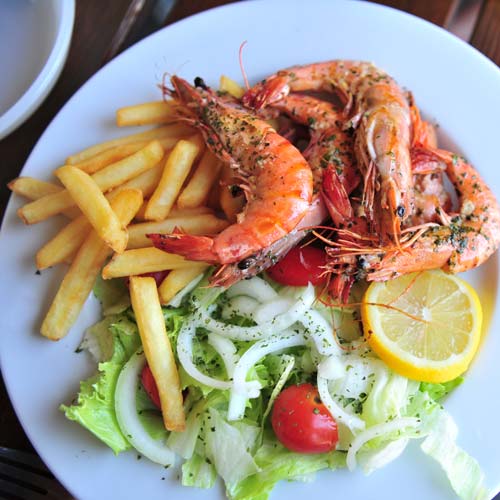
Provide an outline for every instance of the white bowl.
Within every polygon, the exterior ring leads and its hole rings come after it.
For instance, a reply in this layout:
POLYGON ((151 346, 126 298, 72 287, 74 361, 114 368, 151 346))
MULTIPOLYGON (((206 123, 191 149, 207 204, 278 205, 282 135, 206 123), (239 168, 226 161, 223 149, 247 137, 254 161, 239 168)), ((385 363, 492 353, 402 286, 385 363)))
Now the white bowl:
POLYGON ((75 11, 75 0, 1 0, 0 5, 0 60, 3 66, 0 90, 0 140, 23 123, 41 104, 56 82, 64 65, 67 56, 72 34, 75 11))

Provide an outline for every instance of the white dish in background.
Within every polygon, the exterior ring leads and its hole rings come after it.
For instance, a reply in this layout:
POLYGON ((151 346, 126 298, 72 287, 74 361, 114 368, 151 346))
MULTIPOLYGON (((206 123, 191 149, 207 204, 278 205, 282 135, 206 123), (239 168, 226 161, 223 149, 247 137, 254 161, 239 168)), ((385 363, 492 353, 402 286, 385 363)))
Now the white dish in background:
MULTIPOLYGON (((95 143, 129 132, 114 127, 114 112, 121 106, 160 98, 157 85, 166 71, 190 79, 201 75, 208 84, 216 85, 222 73, 241 81, 237 54, 242 41, 248 40, 243 55, 246 70, 253 83, 278 69, 295 64, 339 58, 371 60, 394 76, 402 86, 411 89, 422 112, 438 121, 441 144, 465 155, 478 168, 494 191, 500 194, 500 172, 497 165, 500 70, 480 53, 434 25, 395 10, 368 3, 323 0, 315 2, 269 1, 241 2, 199 14, 175 24, 147 38, 112 61, 82 87, 65 106, 44 133, 25 166, 23 174, 47 178, 66 156, 95 143)), ((89 300, 69 336, 55 344, 40 337, 38 328, 65 270, 56 268, 36 276, 33 256, 42 243, 56 230, 58 221, 27 228, 17 218, 15 212, 23 201, 14 198, 8 205, 0 238, 0 259, 2 322, 0 357, 5 381, 17 414, 32 443, 56 476, 80 500, 103 498, 127 500, 142 498, 223 499, 223 489, 197 490, 181 487, 176 470, 166 471, 131 452, 118 457, 77 424, 66 420, 58 410, 59 403, 69 403, 77 392, 79 381, 91 375, 96 368, 85 354, 74 354, 85 328, 99 319, 99 307, 94 299, 89 300)), ((500 491, 500 399, 496 396, 500 385, 500 335, 500 311, 498 293, 498 255, 493 256, 484 266, 467 275, 478 291, 485 311, 485 336, 483 345, 464 383, 444 403, 460 427, 458 444, 479 460, 492 492, 500 491)), ((442 500, 456 498, 438 465, 419 451, 418 443, 413 443, 398 460, 367 477, 344 470, 319 473, 314 483, 279 483, 272 496, 274 500, 310 497, 399 500, 442 500)))
POLYGON ((21 125, 40 105, 53 87, 64 65, 70 44, 73 27, 75 8, 75 0, 1 0, 0 5, 0 59, 3 68, 0 89, 0 140, 21 125))

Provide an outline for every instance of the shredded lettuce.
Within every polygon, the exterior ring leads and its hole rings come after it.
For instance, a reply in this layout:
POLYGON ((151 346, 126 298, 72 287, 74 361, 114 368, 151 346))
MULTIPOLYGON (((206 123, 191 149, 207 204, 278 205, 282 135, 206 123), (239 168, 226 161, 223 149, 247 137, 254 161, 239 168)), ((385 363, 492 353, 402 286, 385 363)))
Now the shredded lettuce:
MULTIPOLYGON (((228 497, 232 500, 267 500, 277 482, 283 480, 310 480, 317 470, 359 466, 368 474, 386 465, 402 453, 410 439, 423 439, 422 450, 439 463, 460 498, 482 500, 487 497, 480 465, 456 444, 457 428, 438 402, 463 381, 462 377, 443 384, 419 383, 394 373, 359 339, 359 321, 357 308, 327 309, 319 302, 313 305, 308 318, 301 317, 286 330, 288 337, 303 336, 306 345, 285 344, 275 352, 271 352, 272 334, 276 326, 272 319, 287 314, 287 304, 294 304, 298 291, 270 284, 260 277, 239 283, 228 290, 207 286, 206 278, 196 289, 181 294, 175 305, 162 308, 173 353, 182 350, 184 331, 189 328, 194 338, 188 355, 193 371, 179 366, 181 385, 185 392, 186 430, 181 433, 166 431, 159 411, 138 383, 136 402, 140 423, 155 441, 161 441, 182 459, 182 485, 210 489, 219 475, 223 479, 228 497), (267 418, 278 395, 287 385, 317 381, 324 403, 344 418, 338 421, 341 440, 336 451, 322 454, 302 454, 291 452, 277 441, 267 418), (324 345, 322 339, 331 327, 339 330, 339 344, 324 345), (242 375, 240 361, 248 358, 257 347, 262 347, 262 357, 254 356, 242 375), (231 413, 231 402, 235 396, 242 400, 235 420, 231 413), (350 343, 352 350, 338 348, 344 343, 350 343), (209 378, 223 384, 208 386, 209 378), (214 331, 214 325, 223 328, 224 332, 214 331), (350 427, 346 422, 359 423, 350 427)), ((132 447, 120 429, 115 414, 115 390, 118 377, 127 362, 140 346, 140 338, 124 281, 97 281, 94 293, 102 303, 104 318, 86 332, 81 348, 90 351, 98 363, 98 374, 82 383, 75 404, 60 407, 69 419, 77 421, 118 453, 132 447)))

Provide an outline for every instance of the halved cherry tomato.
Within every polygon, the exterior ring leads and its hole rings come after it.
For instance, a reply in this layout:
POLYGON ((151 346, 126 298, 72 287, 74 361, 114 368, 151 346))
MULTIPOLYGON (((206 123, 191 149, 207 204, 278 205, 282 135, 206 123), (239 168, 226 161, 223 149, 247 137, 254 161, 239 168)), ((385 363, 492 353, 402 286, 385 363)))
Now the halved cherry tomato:
POLYGON ((149 396, 153 403, 161 410, 161 406, 159 394, 157 386, 149 365, 146 363, 141 373, 141 381, 144 388, 146 392, 149 396))
POLYGON ((285 388, 276 399, 274 404, 271 421, 274 432, 281 443, 287 448, 295 452, 311 454, 328 452, 335 449, 338 441, 338 432, 336 422, 321 401, 317 390, 312 384, 302 384, 285 388))
POLYGON ((310 282, 315 285, 325 282, 325 278, 321 276, 324 272, 323 266, 326 264, 326 253, 317 247, 307 246, 302 248, 296 247, 290 250, 284 258, 267 270, 270 277, 279 283, 291 286, 305 286, 310 282))

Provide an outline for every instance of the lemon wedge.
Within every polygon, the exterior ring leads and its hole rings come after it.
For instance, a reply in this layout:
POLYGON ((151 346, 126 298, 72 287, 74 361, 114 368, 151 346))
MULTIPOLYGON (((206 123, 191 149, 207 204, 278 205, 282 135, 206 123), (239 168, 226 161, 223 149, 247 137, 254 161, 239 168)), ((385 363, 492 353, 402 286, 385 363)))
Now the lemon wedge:
POLYGON ((370 285, 364 295, 361 308, 364 334, 370 346, 386 364, 396 372, 409 378, 421 381, 438 383, 451 380, 465 372, 474 357, 480 341, 482 320, 482 309, 477 294, 467 282, 453 275, 440 271, 426 271, 403 276, 386 282, 375 282, 370 285))

